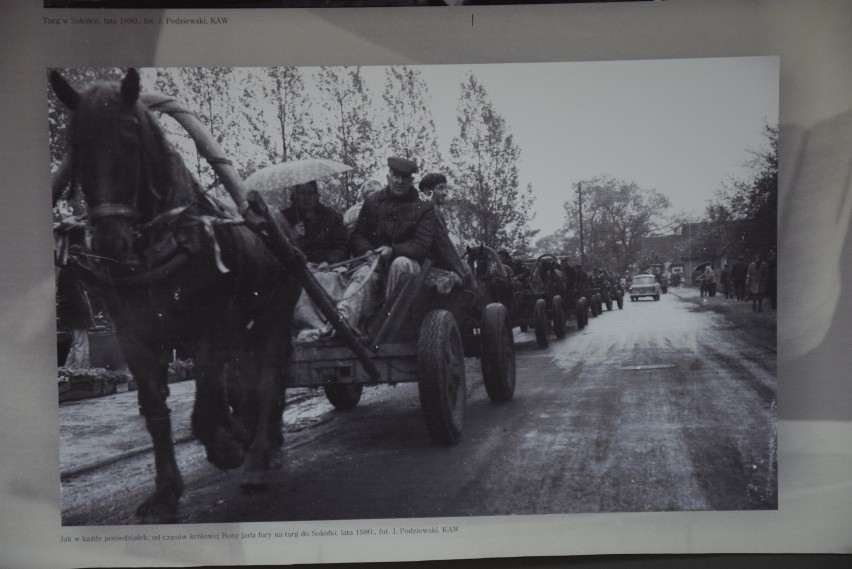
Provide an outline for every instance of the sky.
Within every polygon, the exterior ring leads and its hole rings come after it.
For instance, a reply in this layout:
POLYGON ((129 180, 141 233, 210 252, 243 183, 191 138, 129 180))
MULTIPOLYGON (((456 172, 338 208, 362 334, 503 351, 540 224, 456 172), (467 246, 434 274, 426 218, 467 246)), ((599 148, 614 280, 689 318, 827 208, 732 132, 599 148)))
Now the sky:
MULTIPOLYGON (((539 230, 538 238, 552 234, 565 223, 564 201, 577 199, 573 184, 605 174, 668 195, 672 206, 668 214, 703 216, 707 202, 726 181, 748 176, 742 164, 751 157, 748 151, 767 147, 764 125, 777 125, 779 108, 779 57, 755 57, 591 62, 436 65, 415 66, 426 83, 441 152, 448 164, 450 143, 457 132, 456 106, 466 75, 473 72, 521 150, 519 176, 522 188, 531 183, 536 199, 531 227, 539 230)), ((361 71, 375 107, 381 109, 387 67, 361 67, 361 71)), ((313 81, 319 67, 302 68, 309 97, 319 96, 313 81)))
MULTIPOLYGON (((763 125, 778 123, 779 91, 779 59, 775 57, 726 58, 597 62, 440 65, 417 66, 428 86, 440 147, 446 161, 452 137, 457 133, 456 104, 464 77, 472 71, 486 90, 497 112, 502 115, 522 152, 519 166, 521 185, 532 184, 536 197, 534 227, 540 230, 539 237, 554 233, 564 222, 563 202, 577 197, 572 187, 575 182, 604 174, 656 190, 670 198, 673 213, 703 214, 706 203, 726 180, 747 175, 742 165, 749 157, 747 150, 766 148, 763 125)), ((377 99, 384 87, 384 67, 363 67, 362 72, 377 99)))

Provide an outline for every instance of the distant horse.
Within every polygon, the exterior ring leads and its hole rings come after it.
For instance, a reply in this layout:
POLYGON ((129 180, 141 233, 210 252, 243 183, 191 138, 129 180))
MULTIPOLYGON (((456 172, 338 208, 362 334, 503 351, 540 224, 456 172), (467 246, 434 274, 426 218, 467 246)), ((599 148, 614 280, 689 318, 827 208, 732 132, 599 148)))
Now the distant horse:
POLYGON ((504 266, 496 252, 487 246, 481 245, 477 247, 467 247, 463 257, 470 268, 476 282, 476 292, 477 302, 483 306, 493 302, 500 302, 511 310, 513 302, 511 269, 504 266))
POLYGON ((192 431, 205 447, 208 460, 221 469, 245 468, 244 486, 263 486, 263 471, 280 457, 284 375, 290 350, 290 326, 293 309, 301 290, 289 272, 249 228, 221 221, 234 216, 221 204, 206 196, 141 100, 139 74, 131 68, 120 84, 98 83, 79 93, 55 70, 49 77, 58 99, 70 110, 70 178, 84 191, 91 234, 90 275, 115 324, 123 354, 138 385, 140 406, 153 442, 156 468, 155 492, 137 508, 137 515, 155 521, 174 517, 184 485, 175 459, 167 396, 167 366, 172 349, 179 346, 195 357, 196 395, 192 416, 192 431))
POLYGON ((566 299, 567 291, 566 286, 567 280, 565 275, 557 258, 548 254, 544 254, 539 257, 536 264, 533 269, 530 279, 533 289, 540 291, 551 297, 554 295, 559 295, 566 299))

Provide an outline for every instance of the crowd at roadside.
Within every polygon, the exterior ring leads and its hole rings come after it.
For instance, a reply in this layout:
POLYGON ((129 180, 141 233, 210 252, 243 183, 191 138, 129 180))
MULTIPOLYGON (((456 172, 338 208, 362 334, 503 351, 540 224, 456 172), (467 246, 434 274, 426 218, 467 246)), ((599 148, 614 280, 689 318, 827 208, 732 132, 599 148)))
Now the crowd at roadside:
POLYGON ((718 278, 710 266, 705 267, 703 271, 695 280, 700 292, 700 297, 705 300, 716 296, 717 292, 726 300, 738 302, 742 301, 750 303, 752 312, 764 312, 764 300, 768 301, 766 309, 777 310, 777 251, 773 246, 765 257, 758 252, 750 263, 746 263, 743 257, 739 257, 731 264, 724 265, 718 278))

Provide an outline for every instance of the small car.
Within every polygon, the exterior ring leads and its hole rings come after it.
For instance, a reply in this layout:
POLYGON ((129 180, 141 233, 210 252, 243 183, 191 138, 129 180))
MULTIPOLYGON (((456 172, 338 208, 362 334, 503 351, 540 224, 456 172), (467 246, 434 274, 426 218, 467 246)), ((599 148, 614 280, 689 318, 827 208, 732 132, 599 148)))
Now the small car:
POLYGON ((633 277, 629 292, 632 301, 636 301, 639 297, 648 296, 652 297, 655 301, 659 300, 662 293, 661 285, 653 274, 641 274, 633 277))

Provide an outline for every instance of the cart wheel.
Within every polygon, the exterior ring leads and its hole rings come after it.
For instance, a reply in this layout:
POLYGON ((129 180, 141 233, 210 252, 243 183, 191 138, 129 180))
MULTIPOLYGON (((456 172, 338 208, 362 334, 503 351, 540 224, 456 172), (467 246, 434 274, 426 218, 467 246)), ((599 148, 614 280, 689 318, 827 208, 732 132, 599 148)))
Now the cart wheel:
POLYGON ((447 445, 455 444, 461 436, 463 425, 466 394, 465 381, 465 371, 461 336, 452 314, 445 310, 434 310, 426 315, 421 326, 418 344, 419 394, 421 407, 429 434, 436 443, 447 445))
POLYGON ((554 333, 557 338, 564 338, 565 334, 565 315, 563 301, 562 297, 559 295, 555 295, 552 300, 553 322, 553 327, 554 333))
POLYGON ((363 388, 363 384, 336 384, 334 385, 325 385, 324 389, 327 400, 331 403, 334 408, 339 411, 344 411, 352 409, 357 406, 362 396, 363 388))
POLYGON ((489 398, 495 402, 509 402, 513 397, 516 381, 516 373, 513 335, 507 323, 508 311, 502 303, 491 303, 483 310, 481 333, 482 349, 481 366, 484 384, 489 398))
POLYGON ((548 340, 547 336, 548 330, 548 320, 545 299, 538 299, 535 304, 533 318, 534 322, 535 336, 539 347, 544 348, 548 346, 548 340))
POLYGON ((624 297, 623 293, 618 295, 617 300, 617 305, 619 309, 623 309, 624 305, 624 297))
POLYGON ((588 310, 585 298, 581 298, 576 300, 575 307, 577 326, 580 330, 584 329, 588 322, 588 315, 587 310, 588 310))

